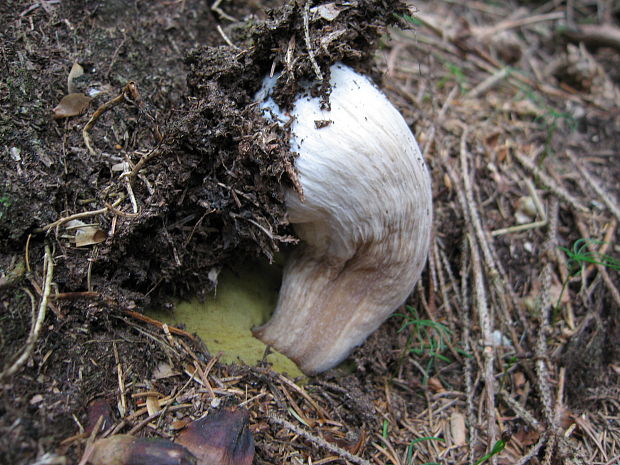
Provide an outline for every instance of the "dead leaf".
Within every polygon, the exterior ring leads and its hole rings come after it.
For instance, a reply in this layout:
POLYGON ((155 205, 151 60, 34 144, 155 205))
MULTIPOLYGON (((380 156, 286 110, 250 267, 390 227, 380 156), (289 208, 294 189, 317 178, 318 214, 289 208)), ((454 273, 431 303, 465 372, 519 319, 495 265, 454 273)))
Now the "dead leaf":
POLYGON ((525 448, 534 444, 538 441, 540 437, 540 433, 534 429, 523 428, 513 433, 513 439, 517 442, 523 447, 525 448))
POLYGON ((170 425, 170 428, 175 431, 181 430, 187 427, 191 420, 187 419, 178 419, 173 421, 170 425))
POLYGON ((159 400, 157 397, 153 396, 147 396, 146 401, 146 405, 149 416, 153 415, 161 410, 159 400))
POLYGON ((454 446, 461 446, 466 444, 466 435, 465 418, 463 414, 459 412, 455 412, 451 414, 450 423, 450 428, 452 440, 454 446))
POLYGON ((157 438, 138 438, 127 435, 114 435, 107 438, 99 439, 93 444, 89 462, 94 465, 135 465, 139 464, 160 465, 196 465, 196 458, 184 447, 174 443, 167 439, 157 438))
POLYGON ((65 227, 67 231, 75 232, 73 236, 62 236, 67 238, 72 242, 74 242, 76 247, 82 247, 100 243, 106 240, 107 236, 105 232, 100 229, 96 224, 87 224, 79 220, 68 221, 65 227))
POLYGON ((87 226, 77 230, 74 239, 76 247, 82 247, 97 244, 102 242, 106 240, 107 236, 105 232, 99 229, 95 226, 87 226))
POLYGON ((100 425, 100 431, 104 431, 110 427, 113 423, 112 416, 112 410, 109 402, 107 399, 99 397, 92 400, 87 407, 87 422, 84 430, 86 434, 90 435, 98 424, 101 417, 103 417, 102 422, 100 425))
POLYGON ((92 99, 84 94, 82 93, 72 93, 63 97, 58 105, 52 110, 54 119, 60 119, 80 115, 87 109, 92 99))
POLYGON ((428 386, 433 392, 438 393, 445 392, 445 389, 442 384, 438 377, 430 377, 428 381, 428 386))
POLYGON ((216 464, 221 465, 251 465, 253 461, 255 450, 253 435, 249 429, 249 412, 241 407, 236 409, 223 409, 210 412, 208 415, 193 422, 177 436, 176 443, 185 446, 197 459, 198 465, 216 464))
POLYGON ((513 382, 516 388, 522 388, 525 384, 527 380, 526 379, 525 375, 521 372, 516 371, 518 372, 514 372, 513 377, 513 382))

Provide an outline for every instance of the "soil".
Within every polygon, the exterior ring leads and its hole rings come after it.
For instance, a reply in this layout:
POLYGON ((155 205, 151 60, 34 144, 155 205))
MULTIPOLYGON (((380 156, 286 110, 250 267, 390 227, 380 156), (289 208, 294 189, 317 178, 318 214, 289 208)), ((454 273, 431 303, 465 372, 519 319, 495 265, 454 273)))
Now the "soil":
MULTIPOLYGON (((257 444, 255 463, 399 463, 470 463, 490 450, 501 432, 512 431, 512 439, 497 463, 514 463, 528 456, 535 463, 611 463, 620 446, 620 348, 618 201, 620 197, 618 50, 584 40, 577 46, 573 34, 549 25, 570 12, 579 25, 595 19, 616 28, 619 14, 579 2, 562 12, 554 2, 516 2, 510 16, 499 6, 417 1, 418 16, 399 1, 366 0, 330 3, 327 11, 306 10, 304 2, 267 0, 243 1, 43 1, 9 0, 0 4, 0 291, 0 463, 78 463, 91 440, 102 434, 127 433, 174 438, 178 421, 198 417, 218 404, 246 405, 257 444), (173 299, 206 295, 216 287, 219 270, 245 257, 272 259, 279 249, 297 243, 283 205, 283 187, 298 186, 286 130, 263 119, 253 100, 263 78, 274 70, 287 75, 277 97, 282 106, 290 105, 299 81, 315 79, 317 65, 327 80, 329 65, 341 60, 374 77, 412 126, 425 153, 434 181, 435 233, 428 269, 412 299, 352 356, 354 371, 339 368, 313 378, 303 387, 263 365, 255 367, 222 365, 199 339, 140 316, 149 305, 172 307, 173 299), (513 225, 523 197, 539 197, 544 207, 528 219, 540 226, 494 234, 513 225), (89 106, 71 117, 53 119, 53 111, 64 96, 78 91, 92 96, 89 106), (573 251, 580 243, 587 260, 576 263, 560 247, 573 251), (147 412, 144 400, 155 392, 162 409, 147 412), (486 89, 475 87, 501 71, 508 73, 486 89), (108 420, 95 428, 93 417, 102 404, 108 420), (69 75, 75 62, 83 68, 82 76, 69 75), (306 35, 310 34, 314 54, 309 56, 306 35), (493 343, 497 333, 509 342, 493 343), (589 183, 582 170, 595 175, 589 183)), ((316 85, 328 103, 328 87, 316 85)))

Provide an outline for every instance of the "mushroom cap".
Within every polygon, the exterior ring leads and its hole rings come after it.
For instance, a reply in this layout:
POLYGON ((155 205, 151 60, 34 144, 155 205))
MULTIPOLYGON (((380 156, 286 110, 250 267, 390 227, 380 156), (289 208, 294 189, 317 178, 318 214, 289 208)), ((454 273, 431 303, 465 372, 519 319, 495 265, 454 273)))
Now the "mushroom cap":
MULTIPOLYGON (((422 155, 414 137, 400 113, 368 79, 341 63, 331 66, 329 109, 322 108, 319 97, 312 97, 306 89, 295 102, 292 113, 290 148, 299 154, 295 163, 304 194, 303 201, 292 188, 285 193, 289 219, 303 243, 286 264, 277 307, 271 320, 254 331, 256 336, 297 362, 304 372, 311 374, 330 368, 341 361, 407 299, 420 275, 428 253, 432 219, 432 202, 430 178, 422 155)), ((269 98, 276 80, 266 80, 257 97, 262 107, 282 123, 289 118, 269 98)))

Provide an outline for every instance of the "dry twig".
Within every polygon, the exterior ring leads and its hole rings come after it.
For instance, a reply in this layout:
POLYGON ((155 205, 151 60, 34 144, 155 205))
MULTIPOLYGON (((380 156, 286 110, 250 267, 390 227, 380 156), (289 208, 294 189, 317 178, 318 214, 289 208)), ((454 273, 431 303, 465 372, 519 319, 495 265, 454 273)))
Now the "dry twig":
POLYGON ((359 465, 372 465, 370 462, 358 456, 354 455, 343 449, 335 445, 330 443, 319 437, 297 426, 274 413, 272 413, 266 418, 270 421, 286 428, 309 441, 315 445, 336 454, 342 458, 359 465))
POLYGON ((308 56, 318 80, 323 82, 323 75, 314 55, 314 52, 310 36, 309 21, 309 17, 310 1, 306 1, 304 7, 303 23, 304 25, 304 34, 308 56))
POLYGON ((560 198, 570 205, 579 212, 586 212, 589 210, 584 206, 575 198, 566 191, 563 187, 559 185, 548 175, 535 165, 532 159, 519 153, 518 151, 514 151, 513 156, 518 160, 521 165, 529 171, 545 185, 549 189, 555 193, 560 198))

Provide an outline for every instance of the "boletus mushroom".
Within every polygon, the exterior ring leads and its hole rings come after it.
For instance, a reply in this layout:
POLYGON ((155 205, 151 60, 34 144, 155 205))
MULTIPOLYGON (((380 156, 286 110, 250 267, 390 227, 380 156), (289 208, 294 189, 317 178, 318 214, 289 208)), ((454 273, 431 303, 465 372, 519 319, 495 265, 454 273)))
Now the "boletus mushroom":
POLYGON ((285 200, 289 219, 302 242, 286 262, 277 306, 270 321, 254 330, 255 336, 292 359, 306 374, 313 375, 333 367, 344 359, 391 315, 409 296, 424 267, 429 247, 432 215, 431 183, 425 162, 415 139, 403 117, 382 92, 365 77, 342 63, 331 66, 329 109, 322 108, 320 98, 310 96, 310 83, 296 99, 290 113, 284 113, 274 102, 272 96, 278 77, 266 78, 256 97, 266 117, 291 125, 290 146, 299 155, 295 162, 304 197, 292 189, 287 190, 285 200))

